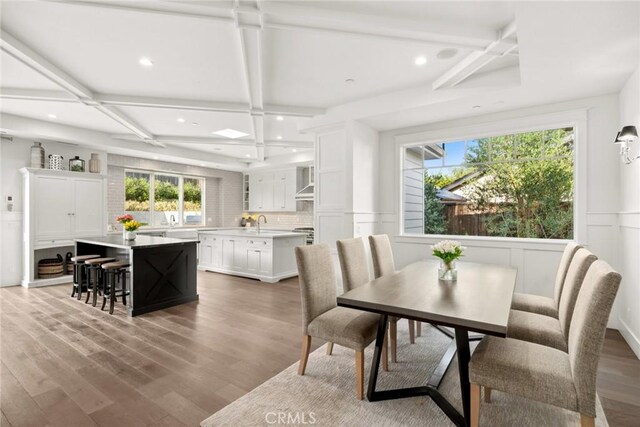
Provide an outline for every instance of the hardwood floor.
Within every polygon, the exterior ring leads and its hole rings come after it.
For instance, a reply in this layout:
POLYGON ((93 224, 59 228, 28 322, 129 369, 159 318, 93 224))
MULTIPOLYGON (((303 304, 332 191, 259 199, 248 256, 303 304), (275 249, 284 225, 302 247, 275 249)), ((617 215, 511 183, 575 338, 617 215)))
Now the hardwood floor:
MULTIPOLYGON (((123 426, 197 426, 199 422, 297 361, 300 353, 301 335, 301 311, 297 278, 270 285, 251 280, 216 274, 199 272, 200 301, 129 319, 120 304, 113 316, 69 297, 70 285, 33 289, 14 287, 0 289, 0 426, 78 425, 123 426)), ((611 426, 636 425, 640 414, 640 364, 617 331, 608 331, 599 370, 598 391, 611 426)), ((312 351, 324 343, 313 340, 312 351)))

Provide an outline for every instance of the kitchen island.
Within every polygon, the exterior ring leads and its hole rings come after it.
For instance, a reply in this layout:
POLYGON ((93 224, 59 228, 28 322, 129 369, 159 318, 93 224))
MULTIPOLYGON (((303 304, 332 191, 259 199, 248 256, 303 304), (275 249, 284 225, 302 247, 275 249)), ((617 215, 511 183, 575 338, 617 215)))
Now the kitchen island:
POLYGON ((76 255, 96 254, 115 258, 119 260, 128 261, 131 265, 129 283, 130 296, 127 300, 127 310, 129 317, 181 304, 198 300, 197 285, 197 239, 190 240, 147 236, 137 236, 136 240, 128 241, 123 239, 122 235, 110 235, 75 239, 76 255))
POLYGON ((246 230, 231 229, 233 230, 204 231, 197 234, 200 242, 200 251, 198 269, 258 279, 264 282, 274 283, 286 278, 297 276, 297 270, 294 247, 306 245, 306 234, 287 231, 265 230, 258 233, 255 229, 246 230))

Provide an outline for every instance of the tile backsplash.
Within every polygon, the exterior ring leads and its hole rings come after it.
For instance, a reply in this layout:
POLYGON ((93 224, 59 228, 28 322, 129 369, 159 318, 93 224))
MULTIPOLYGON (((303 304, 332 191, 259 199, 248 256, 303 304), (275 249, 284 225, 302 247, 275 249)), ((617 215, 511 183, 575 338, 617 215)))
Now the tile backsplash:
POLYGON ((286 228, 309 227, 313 227, 314 215, 312 202, 297 202, 297 212, 249 212, 252 214, 263 214, 267 219, 267 223, 266 228, 286 228))

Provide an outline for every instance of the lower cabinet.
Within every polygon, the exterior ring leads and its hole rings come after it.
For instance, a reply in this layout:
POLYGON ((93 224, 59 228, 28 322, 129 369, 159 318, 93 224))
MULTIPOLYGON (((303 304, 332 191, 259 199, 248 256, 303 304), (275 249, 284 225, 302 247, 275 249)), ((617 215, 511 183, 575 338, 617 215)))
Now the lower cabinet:
POLYGON ((217 233, 221 232, 204 232, 199 234, 200 246, 199 265, 200 269, 254 278, 267 282, 276 282, 284 278, 291 277, 297 275, 294 250, 295 246, 305 245, 306 237, 295 235, 285 238, 224 236, 217 233))

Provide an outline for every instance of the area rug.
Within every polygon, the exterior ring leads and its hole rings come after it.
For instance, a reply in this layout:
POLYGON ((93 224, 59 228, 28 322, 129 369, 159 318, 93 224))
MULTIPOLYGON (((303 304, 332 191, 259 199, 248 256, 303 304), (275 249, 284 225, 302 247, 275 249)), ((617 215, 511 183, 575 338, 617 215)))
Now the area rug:
MULTIPOLYGON (((298 363, 294 364, 263 384, 206 419, 201 423, 201 427, 232 426, 313 425, 318 426, 449 426, 454 425, 428 397, 419 397, 378 402, 358 401, 355 397, 354 351, 335 345, 332 356, 326 356, 324 345, 310 355, 305 376, 297 375, 298 363)), ((413 345, 409 344, 408 330, 406 321, 398 323, 398 363, 390 363, 390 372, 380 371, 377 390, 424 385, 450 343, 449 339, 434 328, 423 323, 422 335, 413 345)), ((492 404, 481 403, 481 426, 579 426, 579 415, 562 409, 506 394, 495 390, 492 394, 492 404)), ((443 395, 462 413, 456 359, 454 359, 439 388, 443 395)), ((598 398, 596 425, 600 427, 609 426, 598 398)), ((373 345, 366 350, 366 387, 373 350, 373 345)))

